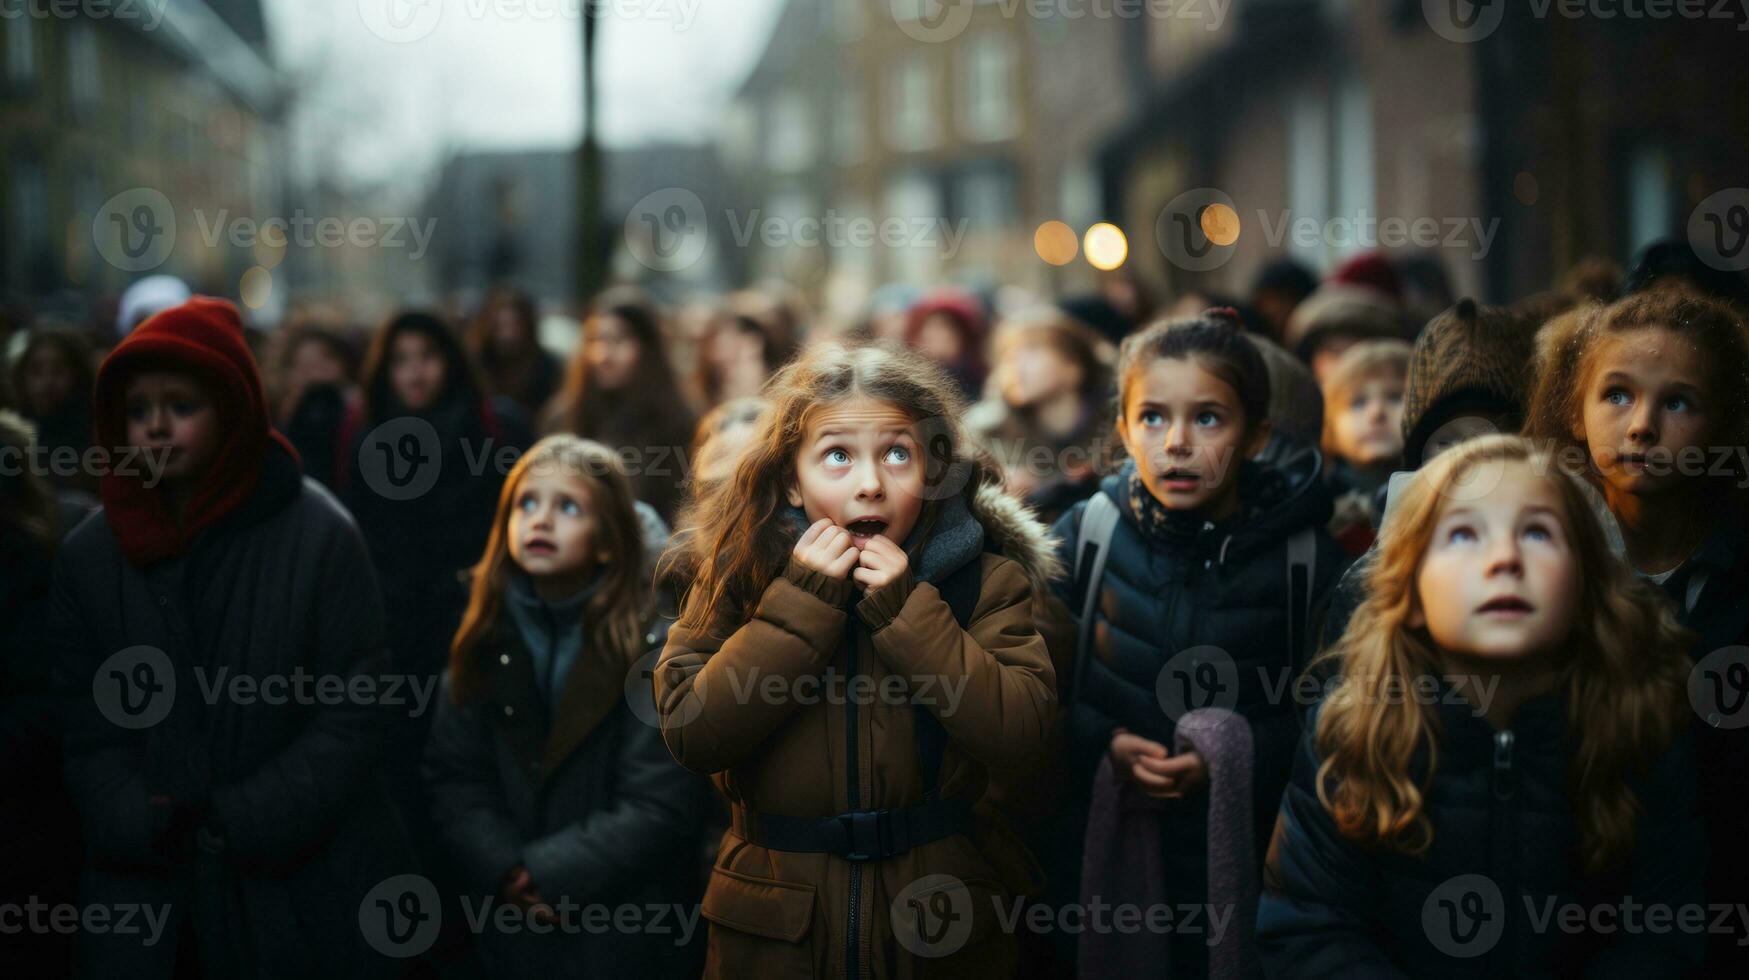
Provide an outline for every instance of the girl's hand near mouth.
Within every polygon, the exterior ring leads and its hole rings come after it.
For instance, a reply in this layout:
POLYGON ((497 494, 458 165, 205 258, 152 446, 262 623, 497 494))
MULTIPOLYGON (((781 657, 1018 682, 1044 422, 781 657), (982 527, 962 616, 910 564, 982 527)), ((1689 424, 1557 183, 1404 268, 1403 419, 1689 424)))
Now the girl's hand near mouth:
POLYGON ((857 564, 860 551, 854 547, 850 532, 834 525, 829 519, 822 518, 807 529, 795 546, 793 555, 803 566, 836 580, 843 580, 857 564))
POLYGON ((861 549, 857 567, 853 573, 853 578, 866 594, 871 594, 888 585, 909 569, 909 558, 899 546, 884 535, 876 535, 868 540, 865 546, 861 549))

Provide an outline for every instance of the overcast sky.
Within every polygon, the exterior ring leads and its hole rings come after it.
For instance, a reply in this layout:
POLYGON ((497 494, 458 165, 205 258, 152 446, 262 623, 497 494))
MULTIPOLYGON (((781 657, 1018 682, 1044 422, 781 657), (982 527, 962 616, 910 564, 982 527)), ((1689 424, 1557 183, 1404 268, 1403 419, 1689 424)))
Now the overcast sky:
MULTIPOLYGON (((266 0, 275 59, 299 93, 293 119, 294 167, 301 177, 317 173, 357 182, 421 182, 449 149, 574 146, 581 132, 579 7, 588 0, 266 0)), ((596 0, 606 7, 600 35, 599 94, 603 140, 612 147, 661 140, 709 140, 724 105, 761 50, 783 0, 596 0)))

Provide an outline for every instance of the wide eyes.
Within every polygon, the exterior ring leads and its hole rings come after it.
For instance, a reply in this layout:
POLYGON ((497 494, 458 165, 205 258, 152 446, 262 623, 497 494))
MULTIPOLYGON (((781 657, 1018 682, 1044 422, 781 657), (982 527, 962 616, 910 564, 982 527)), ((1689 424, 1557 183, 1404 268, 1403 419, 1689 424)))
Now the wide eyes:
POLYGON ((1613 405, 1624 407, 1632 403, 1632 397, 1626 390, 1619 388, 1611 388, 1606 391, 1603 397, 1606 402, 1613 405))
MULTIPOLYGON (((539 508, 539 499, 532 493, 524 493, 516 502, 517 509, 525 514, 534 514, 539 508)), ((580 504, 575 500, 560 496, 557 506, 558 513, 568 516, 579 516, 582 512, 580 504)))
MULTIPOLYGON (((912 459, 911 451, 907 447, 900 445, 893 445, 888 448, 882 456, 882 462, 891 465, 907 465, 912 459)), ((840 448, 826 450, 823 459, 826 465, 836 468, 850 465, 852 458, 847 450, 840 448)))
POLYGON ((1534 523, 1526 527, 1523 532, 1523 536, 1531 540, 1546 542, 1553 541, 1553 533, 1546 525, 1539 523, 1534 523))
POLYGON ((1220 424, 1221 418, 1219 414, 1211 411, 1204 411, 1196 414, 1195 421, 1198 426, 1207 427, 1214 427, 1220 424))
MULTIPOLYGON (((1137 419, 1141 426, 1148 428, 1158 428, 1164 426, 1166 422, 1164 415, 1159 411, 1152 409, 1144 409, 1138 414, 1137 419)), ((1208 428, 1219 426, 1223 420, 1220 413, 1210 410, 1204 410, 1196 413, 1193 417, 1193 424, 1199 427, 1208 428)))
POLYGON ((1460 525, 1447 530, 1447 541, 1451 543, 1471 543, 1479 539, 1473 528, 1467 525, 1460 525))
MULTIPOLYGON (((1468 544, 1480 541, 1479 534, 1474 525, 1460 524, 1449 528, 1445 534, 1445 542, 1455 544, 1468 544)), ((1548 543, 1555 540, 1555 533, 1548 524, 1538 521, 1525 525, 1519 533, 1526 540, 1548 543)))
POLYGON ((1157 411, 1149 409, 1142 411, 1138 417, 1138 421, 1143 425, 1150 428, 1159 426, 1163 424, 1164 420, 1163 416, 1157 411))
POLYGON ((1688 399, 1682 396, 1672 396, 1666 400, 1664 406, 1667 411, 1674 412, 1681 412, 1689 410, 1692 406, 1688 399))

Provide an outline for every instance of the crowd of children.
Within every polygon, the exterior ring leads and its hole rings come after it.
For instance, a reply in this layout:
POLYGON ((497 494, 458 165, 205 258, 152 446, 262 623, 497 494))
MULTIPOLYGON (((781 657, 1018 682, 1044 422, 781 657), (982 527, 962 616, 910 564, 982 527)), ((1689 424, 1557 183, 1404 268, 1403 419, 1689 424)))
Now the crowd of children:
POLYGON ((1408 293, 1408 270, 1379 253, 1354 258, 1321 281, 1288 261, 1269 265, 1246 300, 1194 293, 1158 309, 1134 282, 1048 304, 949 290, 872 300, 864 323, 816 327, 793 294, 759 289, 675 311, 623 286, 591 302, 568 366, 545 346, 535 304, 507 288, 487 295, 462 329, 442 310, 401 310, 367 337, 316 322, 258 335, 224 299, 171 296, 103 338, 47 321, 10 339, 1 410, 0 536, 6 787, 0 927, 8 908, 163 909, 154 931, 19 929, 6 959, 45 975, 184 977, 440 976, 1731 977, 1749 970, 1749 704, 1749 334, 1745 285, 1664 242, 1628 273, 1591 261, 1561 289, 1505 308, 1408 293))

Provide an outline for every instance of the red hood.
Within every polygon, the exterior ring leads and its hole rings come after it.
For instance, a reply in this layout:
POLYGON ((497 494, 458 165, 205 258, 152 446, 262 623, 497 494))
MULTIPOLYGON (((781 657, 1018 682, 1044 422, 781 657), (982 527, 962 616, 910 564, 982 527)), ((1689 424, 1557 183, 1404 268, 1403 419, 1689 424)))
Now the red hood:
POLYGON ((246 342, 238 310, 226 300, 200 297, 152 316, 120 342, 99 367, 95 388, 94 426, 98 444, 110 448, 127 446, 124 393, 129 378, 144 369, 184 371, 199 378, 209 389, 225 434, 216 456, 189 503, 186 527, 177 527, 164 494, 147 487, 142 465, 136 463, 128 474, 104 473, 100 488, 106 518, 128 560, 138 567, 186 552, 200 533, 240 507, 256 489, 270 443, 277 442, 295 460, 297 455, 285 438, 272 428, 259 372, 246 342))

